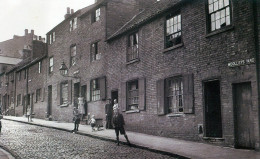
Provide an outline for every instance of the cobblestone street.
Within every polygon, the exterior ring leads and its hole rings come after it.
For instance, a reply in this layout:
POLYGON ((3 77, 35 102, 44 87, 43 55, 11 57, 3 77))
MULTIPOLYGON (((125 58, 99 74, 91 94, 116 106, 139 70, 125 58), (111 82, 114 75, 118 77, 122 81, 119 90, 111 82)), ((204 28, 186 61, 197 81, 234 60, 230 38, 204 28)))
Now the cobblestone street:
POLYGON ((135 159, 139 158, 156 159, 161 159, 172 158, 172 157, 165 155, 141 149, 130 147, 126 145, 122 145, 118 146, 114 142, 106 141, 89 137, 58 130, 26 124, 10 121, 2 120, 2 125, 3 125, 0 142, 1 145, 14 152, 18 155, 23 159, 30 159, 35 158, 39 159, 43 158, 50 159, 65 158, 74 159, 87 158, 85 159, 106 158, 128 158, 135 159))

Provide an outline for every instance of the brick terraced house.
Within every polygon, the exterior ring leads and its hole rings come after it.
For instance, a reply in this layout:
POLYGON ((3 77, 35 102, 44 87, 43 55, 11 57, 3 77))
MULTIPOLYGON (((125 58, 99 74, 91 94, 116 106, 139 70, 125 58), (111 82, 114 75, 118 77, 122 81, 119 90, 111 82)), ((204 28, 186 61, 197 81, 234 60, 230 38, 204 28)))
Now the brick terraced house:
MULTIPOLYGON (((105 99, 118 99, 120 108, 124 116, 127 130, 167 137, 208 143, 239 148, 260 149, 259 112, 259 24, 260 16, 259 9, 260 5, 258 1, 252 0, 243 0, 239 1, 231 0, 159 0, 145 0, 141 1, 131 0, 99 0, 95 4, 74 12, 68 8, 63 21, 47 33, 47 56, 42 57, 43 61, 39 64, 41 58, 15 71, 17 77, 20 71, 29 69, 29 76, 38 78, 32 79, 28 91, 32 104, 26 104, 32 107, 36 117, 71 122, 73 107, 78 107, 78 97, 84 97, 87 103, 86 113, 94 114, 100 120, 105 120, 105 99), (65 76, 61 75, 59 70, 62 66, 66 66, 65 76), (41 75, 39 71, 40 64, 43 69, 41 75), (32 84, 37 80, 39 84, 32 84)), ((15 108, 15 115, 24 115, 21 110, 15 108)), ((18 104, 25 93, 16 93, 16 95, 21 94, 18 104)), ((15 87, 22 87, 22 84, 16 84, 15 87)))

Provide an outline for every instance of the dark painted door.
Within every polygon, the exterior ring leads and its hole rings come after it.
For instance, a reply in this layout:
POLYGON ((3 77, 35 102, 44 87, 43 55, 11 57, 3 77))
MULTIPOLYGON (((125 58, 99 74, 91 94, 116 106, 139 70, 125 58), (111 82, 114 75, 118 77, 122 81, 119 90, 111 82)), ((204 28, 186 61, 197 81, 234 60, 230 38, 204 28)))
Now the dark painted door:
POLYGON ((47 114, 47 118, 49 118, 52 114, 52 85, 48 86, 48 99, 47 114))
POLYGON ((206 137, 222 138, 222 124, 221 111, 220 92, 220 83, 217 79, 216 81, 212 81, 206 82, 204 84, 204 90, 205 110, 205 125, 206 137))
POLYGON ((234 103, 235 131, 235 146, 238 148, 250 148, 248 149, 254 148, 254 129, 253 122, 254 124, 253 117, 252 103, 251 98, 252 98, 251 91, 251 83, 242 83, 238 84, 234 84, 233 86, 234 98, 234 103))
POLYGON ((74 107, 78 108, 78 99, 80 95, 80 83, 75 83, 74 86, 74 107))

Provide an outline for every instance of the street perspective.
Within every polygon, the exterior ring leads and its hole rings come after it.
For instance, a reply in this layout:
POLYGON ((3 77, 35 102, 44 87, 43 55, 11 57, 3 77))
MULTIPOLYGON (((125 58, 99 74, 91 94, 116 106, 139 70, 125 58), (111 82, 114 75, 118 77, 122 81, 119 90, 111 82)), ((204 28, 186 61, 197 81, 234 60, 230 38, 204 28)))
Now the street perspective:
POLYGON ((0 27, 0 159, 260 159, 260 0, 43 0, 0 0, 0 18, 2 23, 0 27))

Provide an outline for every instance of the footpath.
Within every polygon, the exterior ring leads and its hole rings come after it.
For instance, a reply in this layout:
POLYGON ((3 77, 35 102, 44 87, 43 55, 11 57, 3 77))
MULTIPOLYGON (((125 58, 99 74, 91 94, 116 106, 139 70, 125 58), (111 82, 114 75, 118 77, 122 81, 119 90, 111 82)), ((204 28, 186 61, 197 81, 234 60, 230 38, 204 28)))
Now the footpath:
MULTIPOLYGON (((176 139, 156 136, 139 133, 127 131, 128 138, 133 146, 134 147, 144 148, 150 150, 160 152, 167 153, 180 158, 205 159, 260 159, 260 153, 253 150, 236 149, 227 147, 216 146, 208 144, 196 142, 187 141, 176 139)), ((35 125, 71 132, 74 127, 74 123, 69 123, 54 121, 47 121, 47 120, 32 118, 33 122, 28 122, 27 118, 23 117, 4 116, 3 120, 10 120, 35 125)), ((84 135, 111 141, 116 141, 115 132, 111 129, 106 129, 92 132, 91 126, 87 125, 81 125, 80 123, 78 134, 84 135)), ((124 136, 120 136, 120 140, 121 144, 126 144, 124 136)), ((0 156, 1 158, 1 151, 0 156)))

